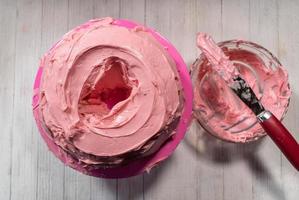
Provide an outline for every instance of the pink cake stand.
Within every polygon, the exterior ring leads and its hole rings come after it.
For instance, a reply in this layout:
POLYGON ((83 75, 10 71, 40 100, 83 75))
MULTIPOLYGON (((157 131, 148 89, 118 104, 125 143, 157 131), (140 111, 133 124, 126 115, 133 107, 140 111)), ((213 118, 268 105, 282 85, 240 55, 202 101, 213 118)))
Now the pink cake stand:
MULTIPOLYGON (((190 121, 191 120, 193 96, 191 80, 185 63, 180 55, 171 43, 164 38, 158 33, 152 29, 146 28, 160 44, 163 45, 176 64, 183 88, 185 100, 183 112, 175 134, 172 139, 165 143, 157 152, 152 155, 142 159, 133 161, 124 166, 113 168, 102 168, 87 172, 80 164, 79 162, 75 161, 50 139, 40 120, 38 109, 39 105, 39 88, 43 71, 43 66, 40 66, 36 75, 34 85, 34 93, 32 101, 33 113, 40 133, 49 148, 62 162, 76 170, 92 176, 106 178, 124 178, 137 175, 149 170, 160 162, 164 160, 171 155, 184 136, 190 121)), ((112 23, 117 26, 122 26, 131 29, 139 25, 137 23, 126 20, 116 20, 112 23)), ((89 22, 88 22, 78 27, 79 28, 83 28, 89 25, 89 22)), ((56 44, 55 45, 51 48, 55 48, 56 44)))

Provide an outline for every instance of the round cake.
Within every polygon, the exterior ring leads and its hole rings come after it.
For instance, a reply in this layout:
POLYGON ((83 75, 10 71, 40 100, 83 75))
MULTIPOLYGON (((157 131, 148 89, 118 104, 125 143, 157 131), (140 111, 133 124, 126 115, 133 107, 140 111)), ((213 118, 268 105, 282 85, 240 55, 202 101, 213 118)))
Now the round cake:
POLYGON ((70 31, 42 57, 40 65, 42 72, 37 92, 38 104, 33 107, 38 113, 38 122, 45 131, 49 141, 59 149, 59 154, 64 154, 66 164, 74 168, 80 167, 81 171, 88 174, 93 170, 121 167, 154 154, 174 136, 184 111, 184 95, 181 78, 177 68, 177 64, 169 52, 154 35, 152 31, 142 26, 137 25, 130 28, 118 25, 118 21, 110 18, 92 20, 70 31))

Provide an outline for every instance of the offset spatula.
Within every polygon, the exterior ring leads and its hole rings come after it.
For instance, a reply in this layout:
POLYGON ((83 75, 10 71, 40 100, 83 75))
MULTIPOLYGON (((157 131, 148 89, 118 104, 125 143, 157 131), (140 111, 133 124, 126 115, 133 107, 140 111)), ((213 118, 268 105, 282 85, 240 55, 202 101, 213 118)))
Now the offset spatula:
POLYGON ((198 42, 198 46, 206 57, 214 69, 225 80, 228 85, 232 90, 253 112, 256 116, 260 124, 266 132, 276 144, 287 158, 298 171, 299 169, 299 145, 294 138, 290 133, 284 126, 270 111, 266 110, 258 99, 253 91, 250 87, 238 72, 233 64, 223 52, 217 45, 210 36, 204 33, 199 33, 197 38, 198 42))

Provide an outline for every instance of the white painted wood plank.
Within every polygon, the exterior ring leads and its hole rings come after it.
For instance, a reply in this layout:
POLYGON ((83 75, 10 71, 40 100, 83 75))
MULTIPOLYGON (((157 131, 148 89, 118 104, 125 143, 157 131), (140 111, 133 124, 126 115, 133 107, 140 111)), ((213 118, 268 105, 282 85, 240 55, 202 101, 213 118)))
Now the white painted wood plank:
POLYGON ((37 149, 38 134, 32 115, 31 104, 32 92, 33 78, 35 74, 39 56, 41 36, 41 6, 42 8, 41 1, 36 0, 34 1, 17 1, 17 13, 15 57, 15 74, 14 85, 15 83, 14 95, 13 128, 12 156, 11 193, 11 200, 27 199, 34 200, 36 199, 37 182, 37 158, 38 154, 37 149))
POLYGON ((16 14, 16 7, 14 2, 8 0, 6 1, 0 1, 0 27, 5 27, 5 29, 0 28, 0 78, 1 82, 0 87, 0 126, 2 130, 0 137, 0 161, 1 165, 0 174, 1 179, 0 184, 0 199, 6 200, 10 199, 11 193, 10 194, 11 186, 11 168, 12 170, 11 162, 12 148, 11 150, 12 136, 12 131, 13 127, 12 123, 13 116, 14 88, 14 76, 15 70, 14 66, 15 60, 15 36, 16 14))
POLYGON ((70 1, 69 2, 68 19, 68 23, 69 29, 72 29, 77 26, 93 18, 94 12, 93 4, 93 0, 82 1, 78 0, 72 0, 70 1))
MULTIPOLYGON (((145 199, 196 199, 198 194, 197 191, 197 185, 198 181, 197 179, 199 171, 197 169, 197 158, 192 154, 188 148, 181 143, 176 150, 174 154, 157 168, 153 169, 150 173, 145 175, 144 190, 144 195, 145 199)), ((181 1, 177 0, 173 1, 169 0, 170 1, 146 1, 146 24, 159 32, 166 38, 171 41, 178 50, 185 58, 187 62, 193 62, 196 55, 195 46, 196 16, 196 1, 181 1)))
MULTIPOLYGON (((253 182, 252 193, 254 199, 285 199, 285 191, 282 190, 282 183, 280 179, 281 175, 281 154, 269 137, 264 137, 262 142, 256 150, 254 154, 252 153, 251 159, 248 165, 253 177, 253 182)), ((277 55, 278 49, 278 20, 277 5, 275 0, 271 1, 265 1, 251 0, 250 3, 250 39, 254 42, 258 43, 268 49, 272 52, 277 55)))
POLYGON ((169 2, 170 8, 170 17, 169 22, 165 21, 165 23, 170 23, 170 34, 168 38, 177 49, 180 53, 188 68, 192 62, 193 63, 197 55, 196 47, 195 43, 196 39, 196 33, 198 29, 197 24, 198 16, 199 12, 197 10, 199 7, 200 1, 191 0, 183 1, 178 0, 169 2))
MULTIPOLYGON (((48 149, 43 139, 39 135, 38 146, 38 168, 37 191, 37 199, 49 200, 53 199, 58 200, 62 200, 64 197, 64 164, 53 155, 48 149)), ((46 53, 46 52, 55 42, 59 40, 64 33, 67 32, 68 12, 68 1, 48 0, 43 2, 42 13, 42 22, 41 43, 40 56, 46 53)), ((38 66, 36 63, 36 70, 38 66)))
POLYGON ((197 26, 197 32, 205 32, 212 35, 215 40, 217 41, 221 41, 222 33, 222 7, 221 0, 213 0, 209 1, 201 0, 197 2, 196 13, 197 15, 195 20, 197 21, 196 28, 197 26))
POLYGON ((67 200, 76 200, 87 199, 91 199, 91 178, 88 176, 82 174, 72 169, 68 168, 65 169, 65 174, 64 179, 65 183, 64 190, 65 188, 64 195, 64 199, 67 200))
POLYGON ((103 179, 92 177, 91 180, 91 189, 90 187, 91 193, 91 200, 112 200, 117 199, 117 181, 113 179, 103 179))
POLYGON ((94 18, 99 18, 108 17, 119 18, 120 14, 120 0, 94 0, 93 10, 94 18))
POLYGON ((250 5, 250 1, 248 0, 232 0, 226 1, 224 0, 222 3, 222 20, 223 38, 224 40, 233 39, 237 39, 235 38, 248 40, 249 38, 249 26, 250 10, 249 12, 250 5))
MULTIPOLYGON (((298 36, 299 32, 299 14, 298 16, 299 2, 297 1, 291 1, 278 1, 278 10, 279 14, 278 23, 279 30, 278 34, 279 46, 278 45, 279 53, 279 57, 284 66, 286 67, 289 73, 289 78, 291 86, 293 92, 290 105, 289 110, 284 121, 286 125, 294 135, 299 142, 299 119, 299 75, 298 77, 299 70, 298 66, 299 60, 298 56, 299 48, 299 40, 298 36)), ((282 182, 282 185, 286 198, 292 200, 298 199, 299 193, 299 174, 289 163, 283 156, 282 158, 282 165, 280 181, 282 182)))
POLYGON ((144 24, 145 20, 145 8, 146 4, 145 0, 120 0, 120 18, 135 21, 141 24, 144 24))
POLYGON ((144 199, 143 196, 143 189, 144 185, 143 180, 143 175, 139 175, 137 176, 124 179, 120 179, 118 180, 117 195, 118 198, 117 199, 127 200, 134 199, 144 199))

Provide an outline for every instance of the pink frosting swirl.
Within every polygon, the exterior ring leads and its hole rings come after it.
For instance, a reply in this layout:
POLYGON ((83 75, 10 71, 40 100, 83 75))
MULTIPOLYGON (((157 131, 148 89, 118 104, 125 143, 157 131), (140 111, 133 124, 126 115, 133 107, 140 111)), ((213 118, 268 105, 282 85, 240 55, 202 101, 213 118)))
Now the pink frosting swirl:
POLYGON ((131 159, 135 159, 153 153, 173 134, 182 110, 182 95, 180 82, 175 63, 166 51, 144 27, 129 29, 115 25, 113 18, 104 18, 91 21, 69 32, 41 59, 41 64, 44 68, 40 91, 40 113, 44 126, 55 143, 75 158, 88 166, 93 165, 99 165, 112 166, 122 164, 131 159))

